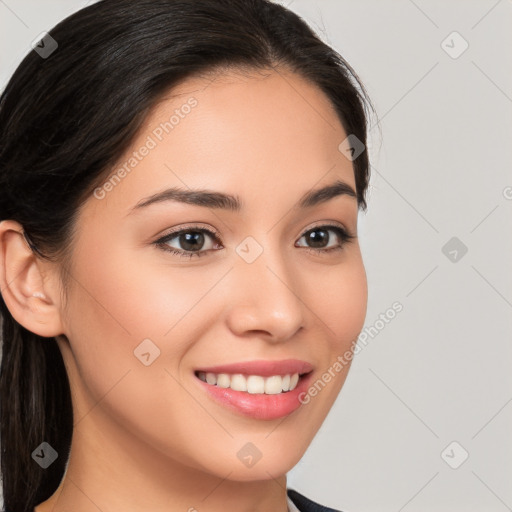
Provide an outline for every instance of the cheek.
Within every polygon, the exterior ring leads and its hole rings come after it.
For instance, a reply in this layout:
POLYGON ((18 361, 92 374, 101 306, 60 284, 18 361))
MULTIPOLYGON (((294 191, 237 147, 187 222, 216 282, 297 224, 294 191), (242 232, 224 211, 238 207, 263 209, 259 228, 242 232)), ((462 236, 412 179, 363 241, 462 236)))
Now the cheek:
MULTIPOLYGON (((174 335, 184 324, 193 329, 190 320, 199 309, 204 323, 207 312, 202 308, 201 299, 215 283, 219 279, 214 272, 204 272, 197 268, 180 268, 176 265, 169 267, 154 255, 157 249, 150 248, 146 251, 141 251, 140 256, 134 251, 115 249, 116 244, 111 243, 110 249, 99 255, 97 250, 93 258, 83 257, 76 266, 76 279, 79 283, 73 302, 79 306, 74 321, 85 323, 84 315, 88 317, 87 324, 93 327, 101 338, 126 338, 132 351, 144 338, 164 340, 174 335)), ((174 349, 180 347, 175 337, 173 344, 174 349)))
MULTIPOLYGON (((78 250, 73 276, 66 330, 73 352, 73 365, 78 371, 74 376, 76 388, 84 385, 89 391, 93 402, 98 400, 123 378, 123 382, 119 387, 129 389, 131 381, 140 383, 128 392, 130 400, 121 400, 116 406, 144 400, 149 403, 160 398, 165 402, 159 405, 171 410, 166 400, 172 395, 175 402, 184 394, 166 370, 179 378, 183 377, 182 363, 186 354, 211 326, 218 315, 215 308, 223 307, 210 299, 208 292, 219 279, 218 272, 205 273, 193 268, 187 270, 149 262, 128 251, 115 250, 116 244, 112 242, 100 252, 97 244, 93 254, 78 250), (149 350, 150 364, 146 367, 140 357, 149 350), (168 390, 159 397, 153 392, 157 389, 168 390), (144 394, 143 389, 151 393, 151 400, 144 394)), ((130 414, 129 407, 124 413, 130 414)))
POLYGON ((355 257, 344 264, 326 268, 312 276, 309 285, 309 294, 306 303, 319 318, 319 325, 325 329, 326 339, 331 339, 330 350, 345 351, 357 338, 364 324, 367 307, 367 278, 361 257, 355 257))

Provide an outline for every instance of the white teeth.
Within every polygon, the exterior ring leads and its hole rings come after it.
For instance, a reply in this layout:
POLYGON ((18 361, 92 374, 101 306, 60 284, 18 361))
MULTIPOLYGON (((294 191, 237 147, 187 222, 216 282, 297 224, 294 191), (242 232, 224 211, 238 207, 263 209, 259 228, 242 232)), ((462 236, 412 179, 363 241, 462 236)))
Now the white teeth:
POLYGON ((290 388, 290 379, 291 381, 290 375, 286 375, 282 380, 282 390, 284 391, 288 391, 290 388))
POLYGON ((243 375, 239 374, 234 374, 236 375, 232 375, 231 380, 230 386, 232 390, 239 391, 247 391, 247 383, 246 379, 243 375))
POLYGON ((264 388, 265 394, 277 394, 282 392, 282 381, 283 379, 279 376, 271 376, 266 379, 264 388))
POLYGON ((206 382, 211 385, 215 385, 217 382, 217 377, 215 374, 211 373, 207 373, 206 376, 206 382))
POLYGON ((198 372, 198 377, 203 381, 211 385, 216 385, 223 388, 230 388, 236 391, 240 391, 247 392, 251 394, 278 394, 284 392, 295 390, 299 380, 299 375, 298 373, 281 376, 277 375, 266 377, 255 375, 245 376, 241 374, 237 374, 231 375, 223 373, 217 375, 213 373, 198 372))
POLYGON ((247 392, 253 394, 261 394, 265 392, 265 379, 260 376, 252 375, 247 378, 247 392))
POLYGON ((217 377, 217 386, 224 388, 226 388, 230 387, 230 376, 226 374, 219 374, 217 377))

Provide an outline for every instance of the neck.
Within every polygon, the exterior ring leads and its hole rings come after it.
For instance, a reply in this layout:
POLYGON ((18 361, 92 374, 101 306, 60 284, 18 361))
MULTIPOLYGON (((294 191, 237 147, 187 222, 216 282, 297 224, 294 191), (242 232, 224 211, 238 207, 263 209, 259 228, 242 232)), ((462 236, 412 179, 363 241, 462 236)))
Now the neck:
POLYGON ((115 430, 115 436, 109 436, 109 428, 101 428, 96 413, 94 421, 91 414, 75 425, 68 467, 59 487, 51 498, 36 507, 35 512, 63 512, 69 510, 76 512, 117 512, 121 510, 127 512, 223 512, 227 509, 243 512, 287 512, 286 475, 253 481, 235 481, 229 479, 229 472, 225 475, 214 475, 198 468, 188 466, 165 455, 160 451, 142 441, 130 432, 115 430))

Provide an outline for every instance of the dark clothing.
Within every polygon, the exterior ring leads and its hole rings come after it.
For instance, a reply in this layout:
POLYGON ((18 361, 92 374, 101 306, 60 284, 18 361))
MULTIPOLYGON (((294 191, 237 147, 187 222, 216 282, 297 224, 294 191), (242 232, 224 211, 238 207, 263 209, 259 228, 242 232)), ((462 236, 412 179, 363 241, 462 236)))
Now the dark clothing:
POLYGON ((338 510, 323 506, 317 503, 312 501, 298 492, 292 489, 287 489, 287 495, 295 505, 301 512, 343 512, 338 510))

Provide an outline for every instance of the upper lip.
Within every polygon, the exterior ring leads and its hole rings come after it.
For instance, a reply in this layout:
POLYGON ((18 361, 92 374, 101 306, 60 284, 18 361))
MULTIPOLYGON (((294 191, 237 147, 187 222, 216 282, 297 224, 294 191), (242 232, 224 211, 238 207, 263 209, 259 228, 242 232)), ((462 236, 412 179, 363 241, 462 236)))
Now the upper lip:
POLYGON ((259 360, 240 362, 216 366, 196 368, 196 371, 208 372, 218 374, 222 373, 231 374, 240 374, 266 376, 294 374, 296 373, 301 374, 309 373, 313 370, 313 366, 308 362, 295 359, 288 359, 279 361, 263 360, 259 360))

